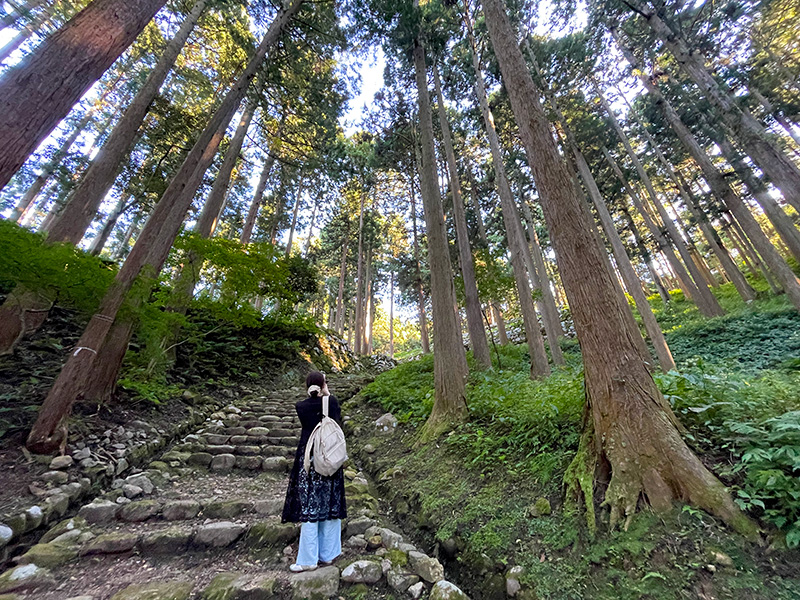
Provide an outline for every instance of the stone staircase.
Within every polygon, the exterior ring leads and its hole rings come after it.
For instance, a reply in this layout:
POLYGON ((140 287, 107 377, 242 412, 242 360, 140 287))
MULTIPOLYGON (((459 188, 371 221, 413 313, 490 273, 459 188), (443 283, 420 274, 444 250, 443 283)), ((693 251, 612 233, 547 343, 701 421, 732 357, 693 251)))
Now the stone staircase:
MULTIPOLYGON (((345 470, 349 518, 344 535, 346 552, 336 565, 293 576, 287 570, 295 556, 299 526, 280 522, 286 484, 301 430, 293 404, 304 397, 304 388, 293 387, 236 402, 213 414, 200 427, 167 450, 145 470, 114 481, 109 490, 48 531, 36 545, 15 560, 17 565, 0 576, 0 600, 189 600, 260 600, 270 598, 326 598, 336 594, 340 585, 375 584, 380 581, 411 598, 421 597, 426 581, 449 594, 439 562, 419 552, 400 534, 379 526, 379 504, 363 474, 351 466, 345 470)), ((340 375, 329 378, 332 391, 342 401, 355 394, 366 381, 364 376, 340 375)))

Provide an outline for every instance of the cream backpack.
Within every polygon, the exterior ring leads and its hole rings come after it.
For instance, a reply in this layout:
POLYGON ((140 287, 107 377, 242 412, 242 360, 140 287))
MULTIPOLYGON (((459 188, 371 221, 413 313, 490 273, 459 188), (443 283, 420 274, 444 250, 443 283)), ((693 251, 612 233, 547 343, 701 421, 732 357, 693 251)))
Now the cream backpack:
POLYGON ((323 417, 321 421, 312 432, 306 446, 304 461, 304 469, 308 473, 311 466, 313 449, 313 467, 316 472, 324 476, 330 476, 336 473, 348 458, 344 433, 338 423, 329 417, 329 396, 323 396, 322 402, 323 417))

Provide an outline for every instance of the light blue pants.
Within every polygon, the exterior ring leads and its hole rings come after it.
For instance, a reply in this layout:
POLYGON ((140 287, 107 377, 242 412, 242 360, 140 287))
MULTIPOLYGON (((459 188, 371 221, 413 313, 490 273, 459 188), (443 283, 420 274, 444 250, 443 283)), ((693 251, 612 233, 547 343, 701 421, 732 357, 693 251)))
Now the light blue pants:
POLYGON ((330 562, 341 554, 341 519, 316 522, 304 522, 301 526, 299 549, 296 564, 304 566, 311 566, 316 565, 320 562, 330 562))

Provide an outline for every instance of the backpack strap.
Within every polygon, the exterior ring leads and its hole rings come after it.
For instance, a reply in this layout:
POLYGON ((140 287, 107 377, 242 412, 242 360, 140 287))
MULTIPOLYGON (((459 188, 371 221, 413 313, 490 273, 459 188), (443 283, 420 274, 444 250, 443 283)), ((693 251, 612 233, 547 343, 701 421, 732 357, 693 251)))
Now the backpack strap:
POLYGON ((329 416, 329 396, 328 395, 324 396, 323 395, 322 404, 322 410, 324 418, 329 416))

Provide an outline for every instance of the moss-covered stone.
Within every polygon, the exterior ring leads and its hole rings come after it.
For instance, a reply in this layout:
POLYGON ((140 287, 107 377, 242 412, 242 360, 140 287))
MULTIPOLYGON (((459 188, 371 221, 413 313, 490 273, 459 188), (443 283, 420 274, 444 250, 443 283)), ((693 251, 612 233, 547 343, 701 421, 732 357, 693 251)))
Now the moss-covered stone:
POLYGON ((280 518, 276 516, 255 524, 251 528, 247 535, 246 544, 251 547, 272 546, 280 544, 284 545, 295 540, 299 534, 299 530, 295 524, 285 524, 281 523, 280 518))
POLYGON ((65 533, 76 529, 83 530, 88 526, 85 520, 81 517, 74 517, 62 521, 55 525, 42 536, 40 543, 48 543, 52 541, 56 538, 65 533))
POLYGON ((188 600, 193 587, 193 583, 177 581, 178 582, 161 582, 142 584, 134 584, 116 593, 110 600, 188 600))
POLYGON ((264 576, 249 576, 236 573, 221 573, 215 577, 202 593, 201 600, 267 600, 273 598, 273 592, 276 582, 274 577, 264 576))
POLYGON ((33 564, 47 568, 53 568, 66 563, 72 560, 77 556, 77 552, 74 548, 54 543, 40 543, 32 547, 23 555, 19 559, 19 564, 33 564))
POLYGON ((543 497, 538 497, 535 501, 528 509, 529 516, 536 518, 549 515, 552 513, 552 510, 550 502, 547 498, 543 497))
POLYGON ((230 519, 252 509, 252 502, 241 500, 233 500, 231 501, 225 501, 213 502, 207 505, 203 509, 203 516, 207 518, 218 519, 230 519))
POLYGON ((38 566, 34 564, 20 565, 1 574, 0 577, 0 593, 5 593, 35 588, 44 585, 52 584, 53 580, 47 569, 38 566))

